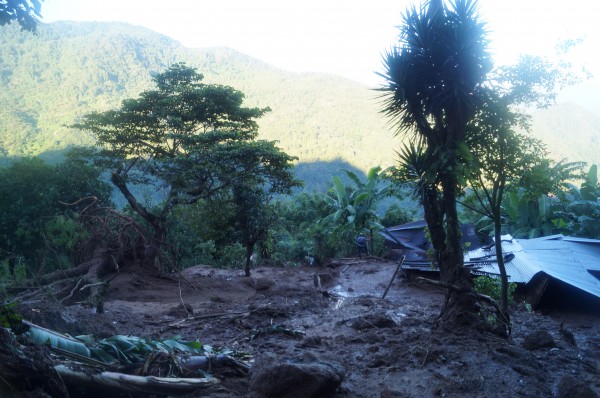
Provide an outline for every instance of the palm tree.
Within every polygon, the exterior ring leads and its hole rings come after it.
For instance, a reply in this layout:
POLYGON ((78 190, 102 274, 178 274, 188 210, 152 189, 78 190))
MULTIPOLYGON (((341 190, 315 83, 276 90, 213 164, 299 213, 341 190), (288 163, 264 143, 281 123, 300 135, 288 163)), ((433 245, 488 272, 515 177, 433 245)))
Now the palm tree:
POLYGON ((425 214, 440 269, 442 281, 449 287, 441 317, 449 324, 471 318, 477 311, 474 299, 469 271, 464 268, 456 200, 463 164, 460 159, 466 152, 465 139, 468 123, 484 103, 483 85, 491 68, 491 59, 486 49, 487 42, 485 28, 476 16, 476 2, 471 0, 456 0, 449 7, 440 0, 431 0, 418 10, 413 7, 405 13, 399 44, 384 56, 384 72, 380 75, 386 80, 382 89, 384 102, 383 111, 397 127, 398 134, 410 134, 423 140, 425 147, 425 158, 430 160, 428 174, 435 177, 429 182, 438 189, 434 192, 437 206, 424 206, 425 214))

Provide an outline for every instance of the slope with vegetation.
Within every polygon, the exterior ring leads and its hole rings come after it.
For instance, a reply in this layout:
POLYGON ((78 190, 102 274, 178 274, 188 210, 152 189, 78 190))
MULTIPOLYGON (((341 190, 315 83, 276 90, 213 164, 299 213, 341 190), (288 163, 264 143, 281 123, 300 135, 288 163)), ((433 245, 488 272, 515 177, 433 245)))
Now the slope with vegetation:
POLYGON ((286 152, 298 157, 300 162, 331 161, 340 158, 364 170, 375 164, 390 165, 393 161, 393 139, 378 111, 376 93, 361 84, 331 75, 285 72, 232 50, 223 48, 203 49, 187 49, 171 39, 143 28, 120 23, 70 23, 65 22, 39 26, 37 35, 21 32, 15 24, 4 27, 0 32, 3 45, 0 49, 0 98, 4 104, 0 120, 0 154, 8 157, 39 154, 50 151, 63 149, 71 145, 92 144, 92 137, 66 128, 90 111, 103 111, 117 107, 123 99, 133 97, 150 86, 151 76, 176 62, 185 62, 203 74, 207 83, 231 85, 244 92, 248 106, 270 107, 271 111, 260 122, 261 138, 277 141, 286 152))

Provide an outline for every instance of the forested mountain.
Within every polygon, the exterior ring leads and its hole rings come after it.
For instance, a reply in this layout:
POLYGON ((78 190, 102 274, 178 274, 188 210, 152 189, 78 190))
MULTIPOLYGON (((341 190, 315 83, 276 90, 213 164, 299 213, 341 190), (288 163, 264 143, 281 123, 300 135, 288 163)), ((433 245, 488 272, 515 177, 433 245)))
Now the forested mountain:
POLYGON ((554 159, 560 160, 565 158, 569 161, 575 161, 582 160, 592 164, 600 165, 600 116, 594 114, 573 103, 564 103, 535 113, 532 120, 532 134, 546 143, 550 151, 550 156, 554 159))
POLYGON ((248 106, 268 106, 273 110, 259 121, 261 138, 279 141, 279 145, 290 154, 298 157, 301 163, 342 159, 363 170, 378 164, 385 166, 392 164, 394 136, 386 127, 386 121, 378 112, 377 93, 358 83, 332 75, 285 72, 232 50, 223 48, 201 49, 187 49, 171 39, 143 28, 121 23, 55 23, 40 26, 37 35, 21 31, 16 24, 0 29, 0 99, 3 105, 0 116, 0 155, 7 157, 38 154, 64 148, 70 145, 92 143, 91 138, 65 126, 73 123, 83 114, 117 107, 123 99, 137 96, 141 91, 150 87, 151 74, 164 70, 170 64, 182 61, 198 69, 205 77, 204 82, 230 85, 244 92, 248 106))
MULTIPOLYGON (((22 32, 16 23, 0 29, 0 148, 0 157, 9 158, 18 156, 44 154, 51 157, 70 145, 91 144, 92 138, 65 126, 75 122, 83 114, 117 107, 123 99, 137 96, 142 91, 150 87, 151 75, 176 62, 185 62, 205 75, 205 82, 230 85, 244 92, 249 106, 268 106, 273 110, 259 121, 261 138, 276 140, 285 151, 299 158, 300 163, 341 161, 363 170, 379 164, 385 167, 393 163, 398 142, 380 113, 377 92, 361 84, 332 75, 311 73, 294 73, 281 70, 233 50, 222 48, 188 49, 171 39, 146 29, 122 23, 83 23, 63 22, 39 26, 37 34, 22 32)), ((534 134, 547 142, 558 159, 581 160, 600 163, 598 147, 600 119, 573 105, 567 107, 562 105, 539 113, 534 118, 534 134)))

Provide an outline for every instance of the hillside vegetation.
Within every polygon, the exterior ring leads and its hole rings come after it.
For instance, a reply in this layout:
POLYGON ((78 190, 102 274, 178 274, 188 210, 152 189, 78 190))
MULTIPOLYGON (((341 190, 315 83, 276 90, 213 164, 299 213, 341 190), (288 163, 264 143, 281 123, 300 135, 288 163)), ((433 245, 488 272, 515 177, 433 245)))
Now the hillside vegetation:
POLYGON ((0 30, 0 38, 3 44, 0 50, 0 98, 3 104, 0 119, 0 155, 7 157, 34 155, 63 149, 71 145, 92 144, 92 138, 65 126, 74 123, 82 114, 116 108, 123 99, 136 96, 150 85, 151 75, 176 62, 183 61, 205 75, 205 82, 230 85, 244 92, 248 106, 269 106, 273 110, 261 119, 260 138, 277 141, 285 151, 299 158, 300 163, 341 159, 363 170, 377 164, 390 165, 394 158, 393 146, 395 140, 378 111, 377 93, 358 83, 331 75, 285 72, 232 50, 223 48, 201 49, 187 49, 171 39, 143 28, 120 23, 56 23, 39 26, 39 34, 22 33, 15 24, 0 30))
MULTIPOLYGON (((123 99, 135 97, 150 86, 151 75, 161 71, 173 63, 183 61, 205 75, 205 82, 230 85, 244 92, 248 106, 270 107, 272 111, 259 121, 261 138, 278 141, 283 150, 299 158, 299 163, 342 161, 364 171, 377 164, 384 166, 393 165, 399 141, 379 112, 380 104, 377 92, 362 84, 332 75, 312 73, 294 73, 281 70, 233 50, 225 48, 189 49, 167 37, 144 28, 121 23, 84 23, 62 22, 40 26, 36 35, 21 31, 16 23, 0 29, 0 99, 3 105, 0 111, 0 157, 7 158, 28 155, 41 155, 53 160, 67 146, 92 144, 92 137, 67 127, 84 114, 118 107, 123 99)), ((533 123, 533 135, 544 140, 556 159, 582 160, 592 163, 599 163, 600 118, 570 103, 535 113, 533 123)))

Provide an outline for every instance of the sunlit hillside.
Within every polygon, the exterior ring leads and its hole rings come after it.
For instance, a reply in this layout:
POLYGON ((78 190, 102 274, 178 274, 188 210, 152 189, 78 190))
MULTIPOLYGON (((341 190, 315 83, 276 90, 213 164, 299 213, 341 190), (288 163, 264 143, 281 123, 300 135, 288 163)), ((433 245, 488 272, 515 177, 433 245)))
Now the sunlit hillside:
POLYGON ((551 156, 555 159, 573 161, 583 160, 589 163, 600 164, 600 117, 573 103, 565 103, 534 113, 532 120, 532 134, 547 143, 551 156))
POLYGON ((272 111, 259 121, 262 138, 279 141, 279 145, 302 162, 344 160, 363 170, 378 164, 386 166, 393 162, 395 140, 378 111, 377 93, 363 85, 333 75, 292 73, 280 70, 230 49, 186 49, 174 41, 149 30, 120 23, 56 23, 40 27, 38 36, 20 31, 16 25, 0 29, 0 37, 3 43, 0 52, 0 98, 3 104, 0 119, 0 149, 4 156, 36 155, 49 150, 59 150, 71 145, 92 143, 91 138, 66 127, 83 114, 117 107, 123 99, 137 96, 140 91, 150 88, 151 74, 164 69, 170 64, 182 61, 197 68, 205 77, 205 82, 230 85, 244 92, 249 106, 271 107, 272 111))
MULTIPOLYGON (((70 145, 91 145, 93 138, 67 127, 84 114, 118 107, 122 99, 134 97, 151 86, 151 75, 176 62, 184 61, 204 74, 205 82, 230 85, 244 92, 249 106, 271 107, 272 111, 259 121, 261 138, 279 141, 279 145, 289 153, 298 157, 300 163, 342 161, 364 171, 375 165, 387 166, 393 164, 399 142, 379 112, 378 93, 359 83, 332 75, 311 73, 294 73, 281 70, 233 50, 224 48, 188 49, 171 39, 147 29, 122 23, 55 23, 40 26, 36 35, 21 31, 16 24, 0 28, 0 102, 0 155, 5 159, 17 156, 44 154, 51 158, 70 145)), ((581 160, 600 163, 599 139, 600 119, 574 105, 562 105, 536 114, 533 123, 534 135, 543 139, 557 159, 581 160)))

